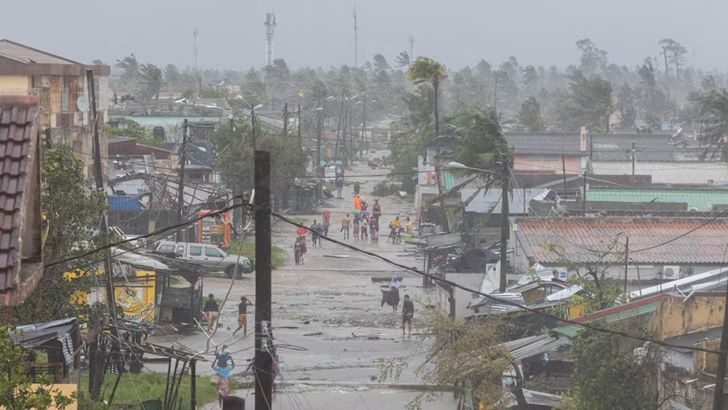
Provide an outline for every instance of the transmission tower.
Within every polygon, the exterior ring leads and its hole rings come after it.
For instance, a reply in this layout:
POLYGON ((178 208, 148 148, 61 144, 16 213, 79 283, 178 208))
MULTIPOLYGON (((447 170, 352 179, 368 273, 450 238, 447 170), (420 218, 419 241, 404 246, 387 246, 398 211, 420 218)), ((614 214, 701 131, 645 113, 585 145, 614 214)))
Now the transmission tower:
POLYGON ((273 44, 274 32, 276 24, 276 19, 275 14, 271 12, 272 13, 266 13, 265 28, 266 26, 266 61, 267 65, 272 65, 273 57, 273 44))
POLYGON ((358 25, 357 14, 356 5, 353 10, 354 36, 354 68, 358 68, 358 25))

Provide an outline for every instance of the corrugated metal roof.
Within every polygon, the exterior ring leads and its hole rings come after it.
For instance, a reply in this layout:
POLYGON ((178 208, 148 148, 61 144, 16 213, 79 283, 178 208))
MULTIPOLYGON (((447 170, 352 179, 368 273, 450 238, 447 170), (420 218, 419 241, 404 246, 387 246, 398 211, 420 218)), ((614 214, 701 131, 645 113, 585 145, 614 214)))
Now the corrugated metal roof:
MULTIPOLYGON (((642 162, 638 160, 635 164, 635 175, 652 175, 652 183, 661 184, 719 185, 728 185, 728 164, 721 162, 642 162)), ((632 161, 613 162, 595 161, 591 163, 595 174, 610 175, 632 175, 632 161)))
MULTIPOLYGON (((501 188, 492 188, 486 191, 482 189, 465 207, 465 212, 484 213, 488 213, 492 210, 493 214, 500 215, 501 211, 501 188)), ((509 215, 522 214, 528 214, 530 201, 549 192, 549 189, 535 188, 535 189, 525 189, 525 197, 523 189, 515 189, 509 193, 509 215)), ((474 195, 478 189, 476 188, 463 188, 461 191, 461 197, 464 201, 474 195)))
POLYGON ((630 241, 630 262, 635 263, 672 265, 691 264, 723 264, 728 223, 727 219, 687 218, 631 218, 607 217, 605 218, 518 218, 516 222, 519 241, 527 256, 535 263, 555 264, 564 258, 579 264, 597 262, 622 263, 626 236, 630 241), (672 239, 676 239, 654 249, 635 251, 657 245, 672 239), (553 251, 553 246, 560 247, 559 252, 553 251))
POLYGON ((25 64, 33 63, 38 64, 80 64, 80 63, 61 57, 39 50, 5 39, 0 39, 0 56, 6 57, 25 64))
POLYGON ((13 288, 16 275, 21 265, 21 245, 22 223, 21 212, 23 205, 23 194, 26 187, 26 176, 28 172, 28 157, 32 145, 34 122, 36 114, 36 100, 31 97, 2 97, 0 101, 0 291, 13 288))
MULTIPOLYGON (((597 317, 604 320, 609 323, 618 321, 654 312, 660 306, 661 300, 655 300, 648 303, 642 304, 636 302, 626 305, 619 306, 602 311, 597 312, 579 319, 587 321, 597 317)), ((569 337, 576 337, 579 331, 583 329, 583 326, 577 325, 569 325, 552 329, 552 331, 562 334, 569 337)))
POLYGON ((724 205, 728 204, 728 190, 693 190, 663 189, 665 190, 652 189, 590 188, 587 192, 587 201, 594 201, 627 202, 656 202, 679 203, 687 203, 689 209, 694 209, 700 211, 711 211, 714 205, 724 205))
POLYGON ((533 155, 577 155, 588 156, 591 150, 593 160, 601 161, 617 161, 631 159, 626 152, 632 148, 633 143, 638 151, 637 158, 654 161, 668 161, 673 160, 673 142, 670 134, 590 134, 587 138, 585 150, 581 150, 581 141, 579 133, 541 133, 539 134, 504 134, 508 144, 513 146, 516 154, 533 155))
POLYGON ((571 344, 570 338, 562 337, 546 333, 544 334, 518 339, 504 343, 503 347, 508 350, 512 358, 516 360, 522 360, 536 355, 554 351, 560 348, 571 344))

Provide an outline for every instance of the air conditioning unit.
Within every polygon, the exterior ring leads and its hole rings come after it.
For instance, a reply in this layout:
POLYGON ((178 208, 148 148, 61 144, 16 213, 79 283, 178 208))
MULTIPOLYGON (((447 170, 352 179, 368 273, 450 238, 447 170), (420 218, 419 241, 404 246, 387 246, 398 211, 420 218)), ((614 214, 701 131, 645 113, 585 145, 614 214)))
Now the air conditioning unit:
POLYGON ((663 278, 668 279, 678 279, 680 276, 680 267, 675 265, 665 265, 663 268, 663 278))

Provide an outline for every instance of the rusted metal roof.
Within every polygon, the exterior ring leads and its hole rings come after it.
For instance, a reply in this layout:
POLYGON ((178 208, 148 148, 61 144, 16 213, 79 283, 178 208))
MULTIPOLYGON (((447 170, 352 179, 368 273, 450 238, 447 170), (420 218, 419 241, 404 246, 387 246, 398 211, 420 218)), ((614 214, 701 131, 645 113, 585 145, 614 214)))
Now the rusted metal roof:
POLYGON ((532 261, 544 264, 555 264, 564 259, 578 264, 591 263, 623 263, 626 238, 629 237, 629 263, 674 265, 689 264, 714 264, 719 265, 725 263, 726 235, 728 228, 728 219, 690 218, 637 218, 607 217, 605 218, 520 218, 516 220, 518 244, 532 261))
POLYGON ((93 70, 95 75, 104 76, 110 75, 110 67, 107 65, 87 65, 15 42, 5 39, 0 39, 0 73, 4 74, 23 75, 73 75, 77 76, 84 75, 87 69, 93 70))
POLYGON ((23 193, 26 186, 26 178, 29 161, 28 157, 32 144, 34 119, 36 115, 37 100, 33 97, 7 97, 0 97, 0 292, 13 288, 21 262, 21 241, 23 201, 23 193))

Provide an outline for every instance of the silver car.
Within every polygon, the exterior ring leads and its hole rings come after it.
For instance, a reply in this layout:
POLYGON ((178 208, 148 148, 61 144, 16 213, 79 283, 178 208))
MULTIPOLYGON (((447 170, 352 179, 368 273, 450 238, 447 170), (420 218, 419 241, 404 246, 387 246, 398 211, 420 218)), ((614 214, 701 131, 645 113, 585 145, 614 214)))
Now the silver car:
POLYGON ((191 262, 205 267, 212 271, 223 271, 228 277, 232 277, 236 269, 236 263, 238 275, 253 272, 253 265, 248 257, 228 254, 215 245, 209 244, 166 241, 161 241, 157 246, 155 252, 191 262))

